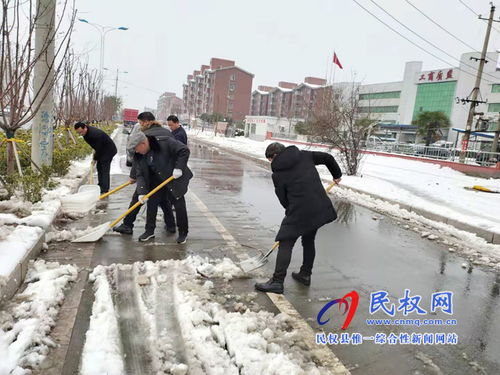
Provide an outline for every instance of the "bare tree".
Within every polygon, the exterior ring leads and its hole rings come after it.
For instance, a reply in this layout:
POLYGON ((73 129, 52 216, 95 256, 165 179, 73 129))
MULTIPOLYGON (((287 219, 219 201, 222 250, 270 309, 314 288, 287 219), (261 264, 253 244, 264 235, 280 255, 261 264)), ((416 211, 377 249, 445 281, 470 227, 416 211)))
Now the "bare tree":
MULTIPOLYGON (((72 0, 64 0, 60 3, 61 11, 54 25, 54 32, 43 43, 44 47, 37 55, 35 51, 35 25, 40 16, 34 0, 1 0, 1 6, 0 67, 0 128, 4 130, 8 140, 12 139, 19 128, 29 123, 35 116, 45 98, 54 85, 67 53, 73 26, 75 14, 72 0), (50 65, 48 70, 53 70, 54 75, 47 73, 46 77, 41 77, 43 84, 41 89, 35 92, 32 85, 33 75, 36 63, 45 56, 48 48, 53 42, 55 46, 54 58, 48 61, 50 65)), ((7 168, 8 174, 14 170, 15 143, 11 141, 7 141, 7 168)))
POLYGON ((90 69, 87 62, 78 61, 73 54, 69 54, 66 60, 57 87, 58 96, 57 111, 57 119, 59 124, 65 127, 66 138, 67 142, 71 139, 75 141, 71 131, 71 125, 79 121, 92 121, 102 119, 103 106, 102 81, 100 74, 95 70, 90 69))
POLYGON ((359 83, 353 82, 346 85, 340 85, 334 88, 330 86, 320 89, 308 121, 308 132, 318 140, 331 146, 340 152, 341 162, 347 175, 355 175, 360 165, 363 154, 362 149, 363 144, 376 122, 376 120, 370 118, 369 109, 360 107, 359 100, 359 83))

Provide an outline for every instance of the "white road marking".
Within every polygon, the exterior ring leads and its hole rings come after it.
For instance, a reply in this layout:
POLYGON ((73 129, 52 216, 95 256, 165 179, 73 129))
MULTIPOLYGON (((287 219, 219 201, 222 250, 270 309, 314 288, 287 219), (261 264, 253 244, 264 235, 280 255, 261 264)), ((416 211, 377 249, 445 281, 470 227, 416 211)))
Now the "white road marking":
MULTIPOLYGON (((315 332, 301 316, 285 296, 271 293, 267 293, 268 296, 279 310, 290 318, 290 322, 295 329, 301 333, 304 338, 307 338, 305 343, 311 352, 317 359, 321 366, 329 370, 331 374, 340 374, 347 375, 351 373, 332 351, 328 347, 315 344, 315 332)), ((241 245, 237 241, 214 214, 209 209, 196 194, 191 191, 187 194, 194 202, 198 208, 203 213, 229 246, 241 249, 241 245)), ((235 253, 240 260, 245 257, 240 253, 235 253)))

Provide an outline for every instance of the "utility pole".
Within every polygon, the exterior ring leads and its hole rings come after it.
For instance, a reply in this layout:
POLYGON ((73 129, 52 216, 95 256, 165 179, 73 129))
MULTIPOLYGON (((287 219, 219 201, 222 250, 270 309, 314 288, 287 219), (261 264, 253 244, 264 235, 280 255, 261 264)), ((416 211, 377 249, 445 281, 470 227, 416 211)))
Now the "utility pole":
POLYGON ((36 61, 34 71, 33 91, 36 96, 35 101, 35 107, 41 102, 38 112, 33 119, 32 132, 32 161, 38 165, 51 165, 53 152, 53 130, 54 118, 53 114, 54 102, 53 90, 54 74, 54 56, 55 50, 54 46, 55 38, 55 18, 56 0, 37 0, 36 11, 37 9, 35 28, 35 51, 36 61))
POLYGON ((117 99, 118 89, 118 77, 119 71, 117 68, 116 73, 115 86, 115 90, 114 94, 115 100, 117 99))
POLYGON ((481 81, 484 65, 486 62, 486 55, 491 31, 495 9, 495 7, 491 2, 490 15, 488 19, 483 18, 479 15, 479 19, 484 20, 488 20, 488 24, 482 51, 475 83, 474 87, 471 94, 471 98, 462 99, 463 104, 464 103, 470 102, 470 106, 465 131, 462 142, 462 146, 459 161, 464 163, 470 137, 471 130, 475 112, 475 107, 480 103, 485 103, 485 102, 477 100, 479 94, 481 81))

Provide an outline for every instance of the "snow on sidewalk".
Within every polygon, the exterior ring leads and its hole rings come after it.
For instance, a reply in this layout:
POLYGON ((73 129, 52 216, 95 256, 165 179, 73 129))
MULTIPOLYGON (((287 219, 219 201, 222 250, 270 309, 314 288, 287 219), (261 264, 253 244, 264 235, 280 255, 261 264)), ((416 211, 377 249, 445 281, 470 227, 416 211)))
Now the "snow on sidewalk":
POLYGON ((47 355, 50 348, 56 346, 49 336, 50 332, 55 325, 60 306, 64 299, 64 291, 70 282, 74 282, 77 277, 77 267, 70 265, 63 265, 39 260, 31 263, 25 281, 26 289, 15 296, 12 301, 4 306, 4 310, 0 311, 0 375, 14 374, 16 375, 31 374, 31 370, 37 368, 47 355))
MULTIPOLYGON (((58 183, 58 187, 51 190, 44 190, 41 201, 34 204, 24 201, 17 195, 7 201, 0 201, 0 296, 2 287, 16 267, 39 240, 43 233, 47 232, 61 207, 60 197, 70 194, 77 189, 82 179, 87 173, 90 167, 92 156, 90 155, 83 159, 72 161, 68 173, 63 177, 53 178, 54 182, 58 183)), ((121 146, 123 137, 119 137, 122 127, 117 127, 110 136, 117 140, 121 146)), ((65 238, 72 239, 85 232, 65 234, 65 238)), ((119 170, 119 159, 113 162, 115 173, 119 170)), ((52 238, 57 235, 53 234, 52 238)))
MULTIPOLYGON (((249 302, 251 309, 247 308, 244 303, 236 303, 229 309, 225 303, 228 297, 218 284, 227 285, 228 280, 242 276, 240 269, 228 259, 210 262, 202 257, 194 256, 182 260, 172 260, 124 265, 98 266, 93 273, 95 297, 90 323, 82 356, 81 375, 122 374, 129 364, 145 353, 132 353, 126 349, 133 334, 143 338, 143 343, 134 345, 144 345, 148 354, 149 373, 182 375, 187 373, 195 375, 208 374, 272 374, 276 375, 283 374, 328 374, 327 370, 314 364, 313 354, 308 351, 303 343, 305 338, 291 328, 287 316, 282 314, 275 315, 261 309, 253 302, 249 302), (122 293, 134 294, 131 310, 135 309, 141 313, 132 316, 133 321, 140 332, 123 331, 123 327, 131 327, 128 314, 120 313, 120 303, 125 298, 122 293), (121 273, 131 273, 130 284, 120 286, 121 273), (208 276, 210 280, 203 278, 201 274, 208 276)), ((255 292, 245 296, 247 302, 255 298, 255 292)))
POLYGON ((28 252, 38 241, 40 237, 49 227, 56 216, 61 206, 59 198, 61 196, 69 194, 77 187, 81 179, 90 166, 90 156, 85 159, 77 161, 73 161, 68 174, 62 178, 54 178, 55 181, 60 183, 58 187, 52 190, 45 190, 41 201, 34 204, 23 201, 17 196, 7 201, 0 202, 0 289, 2 284, 28 252))

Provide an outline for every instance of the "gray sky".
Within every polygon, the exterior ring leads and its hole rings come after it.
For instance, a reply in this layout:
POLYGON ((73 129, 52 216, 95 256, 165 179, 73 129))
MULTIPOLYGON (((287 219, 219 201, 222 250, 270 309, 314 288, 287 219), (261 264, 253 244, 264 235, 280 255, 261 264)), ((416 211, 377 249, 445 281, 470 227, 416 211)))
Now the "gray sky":
MULTIPOLYGON (((276 85, 278 81, 302 82, 305 76, 324 77, 334 49, 345 69, 336 71, 335 81, 350 80, 352 72, 364 83, 388 82, 401 80, 405 61, 424 61, 424 70, 458 65, 457 61, 434 49, 410 33, 375 6, 371 0, 356 0, 409 38, 449 63, 442 62, 420 50, 390 30, 363 10, 352 0, 177 0, 77 0, 78 17, 104 25, 129 27, 129 31, 111 31, 106 38, 104 67, 128 71, 120 77, 119 92, 124 98, 125 107, 142 109, 146 106, 155 108, 159 94, 170 90, 182 98, 182 86, 187 75, 202 64, 208 64, 211 56, 236 60, 237 65, 255 75, 253 85, 276 85)), ((408 0, 466 43, 481 51, 486 23, 480 20, 458 0, 408 0)), ((456 58, 471 50, 448 35, 423 17, 404 0, 373 0, 406 25, 456 58)), ((91 66, 99 67, 99 33, 89 25, 77 22, 73 42, 74 49, 79 53, 89 51, 87 55, 91 66)), ((461 0, 478 13, 489 16, 489 0, 461 0)), ((489 50, 500 49, 500 22, 490 39, 489 50)), ((114 75, 107 74, 105 88, 114 93, 114 75)), ((496 13, 496 19, 500 18, 500 7, 496 13)))

